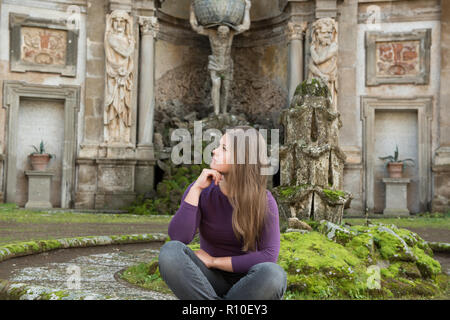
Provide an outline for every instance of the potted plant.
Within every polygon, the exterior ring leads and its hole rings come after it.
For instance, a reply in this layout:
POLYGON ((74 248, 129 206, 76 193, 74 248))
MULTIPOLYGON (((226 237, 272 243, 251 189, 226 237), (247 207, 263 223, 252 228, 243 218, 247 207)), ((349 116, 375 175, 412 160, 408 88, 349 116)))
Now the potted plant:
POLYGON ((46 170, 47 167, 49 162, 54 156, 55 155, 50 154, 45 151, 45 148, 43 140, 40 141, 39 147, 33 146, 34 152, 32 152, 29 156, 31 164, 33 170, 38 171, 42 171, 46 170))
POLYGON ((384 157, 380 157, 380 159, 386 161, 387 168, 389 175, 390 178, 402 178, 404 167, 409 163, 415 164, 413 159, 408 158, 408 159, 399 160, 398 157, 399 153, 398 150, 398 146, 396 146, 396 149, 393 156, 391 155, 384 157))

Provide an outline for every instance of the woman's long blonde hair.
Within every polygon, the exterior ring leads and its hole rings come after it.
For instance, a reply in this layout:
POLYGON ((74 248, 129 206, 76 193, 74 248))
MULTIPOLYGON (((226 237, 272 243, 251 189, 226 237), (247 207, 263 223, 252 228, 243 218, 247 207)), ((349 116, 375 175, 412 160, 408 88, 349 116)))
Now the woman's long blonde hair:
POLYGON ((232 152, 231 160, 233 161, 226 178, 228 197, 233 208, 232 221, 233 230, 237 238, 243 242, 242 251, 255 251, 257 248, 257 244, 266 220, 267 204, 267 175, 262 174, 262 168, 269 167, 268 163, 266 142, 262 134, 255 129, 249 126, 238 126, 230 129, 226 132, 232 152))

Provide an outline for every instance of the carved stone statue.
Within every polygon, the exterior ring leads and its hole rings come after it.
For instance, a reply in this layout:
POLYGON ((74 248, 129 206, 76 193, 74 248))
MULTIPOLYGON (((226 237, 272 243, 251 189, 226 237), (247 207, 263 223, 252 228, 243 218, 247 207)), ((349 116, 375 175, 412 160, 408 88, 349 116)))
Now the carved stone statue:
POLYGON ((222 111, 223 115, 227 113, 227 109, 229 93, 233 79, 233 61, 231 57, 231 49, 234 36, 247 30, 250 28, 250 16, 251 0, 245 0, 245 12, 242 24, 231 29, 226 25, 221 25, 216 29, 208 29, 200 25, 196 17, 193 5, 191 5, 190 23, 192 27, 197 33, 208 36, 211 44, 212 53, 209 57, 208 69, 210 73, 212 81, 212 92, 211 94, 216 116, 222 111))
POLYGON ((338 47, 337 38, 338 40, 337 30, 338 32, 337 24, 333 18, 323 18, 316 21, 312 25, 312 42, 310 50, 311 54, 311 58, 308 67, 309 71, 308 80, 315 78, 322 80, 326 84, 327 84, 331 94, 332 109, 337 112, 338 72, 337 74, 338 47))
POLYGON ((104 137, 106 143, 131 143, 131 128, 132 122, 131 115, 132 93, 134 77, 133 71, 134 67, 133 55, 135 47, 135 41, 133 31, 133 18, 126 11, 116 10, 107 15, 107 20, 104 44, 105 48, 106 62, 106 77, 105 98, 104 121, 104 137))

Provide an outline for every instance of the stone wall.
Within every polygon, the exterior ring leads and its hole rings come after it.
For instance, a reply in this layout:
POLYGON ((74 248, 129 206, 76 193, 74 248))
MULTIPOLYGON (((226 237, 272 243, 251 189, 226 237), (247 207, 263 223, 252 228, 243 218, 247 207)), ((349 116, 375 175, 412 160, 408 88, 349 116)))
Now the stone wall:
MULTIPOLYGON (((23 100, 26 95, 27 103, 39 109, 39 105, 45 109, 56 104, 60 107, 66 105, 76 109, 70 122, 57 120, 54 129, 58 131, 70 130, 70 153, 76 153, 79 148, 77 141, 81 140, 83 133, 84 99, 77 94, 84 96, 86 62, 86 4, 85 0, 29 1, 6 0, 1 2, 0 17, 0 75, 0 99, 2 106, 0 110, 0 164, 1 170, 0 183, 1 187, 0 196, 4 201, 15 202, 15 186, 18 181, 14 178, 16 163, 16 155, 20 158, 32 151, 30 144, 39 145, 41 138, 49 137, 54 133, 45 126, 45 121, 41 121, 40 117, 49 115, 44 111, 31 119, 29 123, 33 127, 25 141, 10 141, 12 130, 17 130, 19 124, 12 112, 12 105, 17 105, 4 92, 18 81, 23 82, 21 88, 27 92, 16 92, 15 99, 23 100), (74 16, 74 11, 69 10, 75 5, 79 30, 73 33, 66 21, 74 16), (27 40, 36 45, 37 52, 31 53, 26 46, 20 48, 20 31, 27 40), (68 98, 72 89, 75 94, 73 104, 60 96, 59 92, 66 92, 68 98), (67 61, 66 67, 60 67, 63 60, 58 61, 58 55, 67 61), (49 51, 48 45, 54 46, 55 51, 49 51), (48 103, 39 98, 48 96, 48 103), (21 55, 27 54, 26 58, 20 61, 21 55), (35 133, 44 130, 40 136, 35 133), (35 85, 41 86, 37 90, 35 85), (70 128, 65 127, 70 124, 70 128)), ((63 160, 74 174, 74 160, 62 157, 57 158, 58 163, 50 164, 49 170, 56 170, 63 160)), ((58 180, 54 183, 59 185, 59 193, 53 197, 54 205, 59 206, 65 196, 61 195, 63 189, 60 172, 58 180)), ((67 205, 74 200, 74 195, 70 189, 67 205)), ((50 137, 47 148, 50 153, 53 148, 50 137)), ((29 168, 29 163, 23 159, 27 168, 29 168)), ((21 193, 20 197, 26 197, 26 193, 21 193)), ((26 185, 20 190, 27 190, 26 185)), ((73 177, 67 177, 68 181, 73 177)))
POLYGON ((432 169, 434 174, 433 195, 432 210, 444 212, 449 210, 450 204, 450 92, 446 89, 450 87, 450 9, 450 1, 441 1, 441 16, 440 49, 440 93, 437 98, 439 102, 439 107, 436 111, 436 114, 439 118, 439 129, 437 133, 438 139, 438 148, 434 156, 434 164, 432 169))
MULTIPOLYGON (((1 0, 0 5, 0 99, 3 107, 0 111, 0 199, 11 201, 11 171, 8 161, 16 160, 18 144, 10 140, 11 134, 11 105, 21 107, 4 94, 4 88, 17 87, 15 81, 23 81, 24 85, 14 93, 14 97, 22 97, 21 90, 36 105, 35 90, 61 95, 65 92, 75 95, 75 113, 65 112, 65 128, 72 127, 74 132, 67 141, 74 149, 74 159, 66 171, 64 181, 73 181, 68 201, 60 204, 80 208, 118 208, 131 202, 137 194, 146 192, 154 187, 154 166, 159 154, 152 147, 168 146, 168 129, 183 126, 183 122, 204 118, 214 112, 210 96, 211 82, 207 68, 210 46, 207 38, 196 34, 189 25, 189 0, 144 1, 140 0, 1 0), (125 10, 133 17, 136 45, 134 49, 135 69, 132 98, 132 140, 130 146, 112 146, 104 144, 105 48, 106 15, 116 9, 125 10), (28 38, 48 27, 54 39, 73 39, 51 54, 40 47, 40 52, 23 56, 22 47, 17 47, 21 27, 28 28, 28 38), (80 22, 76 33, 66 26, 76 12, 80 22), (59 65, 58 54, 67 55, 68 65, 64 68, 59 65), (149 18, 157 24, 148 28, 144 21, 149 18), (30 59, 43 62, 27 64, 30 59)), ((450 207, 450 128, 449 95, 444 89, 450 85, 449 42, 449 2, 436 0, 397 0, 387 1, 365 0, 253 0, 251 29, 234 39, 232 55, 235 65, 234 82, 228 111, 245 114, 251 122, 267 128, 277 128, 280 111, 287 107, 293 88, 305 78, 310 52, 309 25, 318 18, 331 17, 338 21, 338 76, 338 108, 343 124, 339 137, 342 149, 347 156, 344 171, 344 189, 354 196, 347 214, 361 214, 366 209, 379 212, 383 206, 382 163, 378 156, 392 153, 395 138, 380 145, 377 134, 371 131, 376 124, 401 135, 417 130, 417 141, 406 146, 404 141, 398 141, 401 157, 407 157, 410 151, 418 164, 408 172, 412 179, 408 195, 411 212, 430 210, 445 211, 450 207), (400 117, 389 117, 401 109, 409 120, 393 121, 400 117), (398 64, 389 55, 389 50, 403 57, 398 64), (385 39, 387 46, 377 44, 378 39, 385 39)), ((70 97, 63 106, 74 105, 70 97)), ((70 163, 69 152, 63 158, 70 163)))

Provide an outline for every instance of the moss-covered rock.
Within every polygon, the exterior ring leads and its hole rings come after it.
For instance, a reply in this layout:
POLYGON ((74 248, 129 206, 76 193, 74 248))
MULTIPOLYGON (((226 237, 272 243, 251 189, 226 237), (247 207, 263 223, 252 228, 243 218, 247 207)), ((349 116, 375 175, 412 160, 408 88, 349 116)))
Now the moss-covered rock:
MULTIPOLYGON (((448 294, 449 277, 441 272, 439 262, 433 259, 431 250, 423 239, 413 232, 392 225, 376 224, 351 226, 338 225, 325 221, 314 221, 310 220, 306 222, 314 229, 308 233, 292 232, 282 233, 278 263, 287 273, 288 288, 284 299, 396 299, 400 298, 415 299, 442 297, 448 294)), ((159 284, 162 280, 154 263, 146 266, 149 277, 159 284)), ((194 250, 199 249, 198 237, 188 246, 194 250)))
POLYGON ((86 247, 104 245, 150 242, 156 241, 159 242, 164 242, 167 236, 165 234, 155 233, 150 234, 138 234, 124 235, 102 236, 93 236, 69 238, 65 238, 53 240, 42 240, 23 242, 5 245, 0 247, 0 262, 11 258, 44 252, 56 249, 63 249, 81 247, 86 247))
POLYGON ((282 234, 281 247, 278 263, 288 272, 288 298, 303 299, 339 298, 350 299, 401 298, 407 297, 413 298, 441 296, 448 286, 448 277, 441 273, 440 264, 420 247, 425 245, 423 239, 407 230, 385 225, 358 226, 351 228, 322 221, 313 228, 318 231, 305 234, 295 233, 282 234), (374 288, 370 279, 371 270, 377 270, 379 278, 379 286, 374 288), (446 285, 442 277, 447 279, 446 285))
POLYGON ((330 96, 330 92, 328 86, 324 83, 318 79, 313 78, 310 80, 306 80, 302 82, 302 83, 298 85, 295 91, 294 96, 309 97, 320 97, 329 98, 330 96))
POLYGON ((30 285, 23 283, 12 283, 4 280, 0 280, 0 300, 107 300, 112 298, 98 294, 80 292, 74 293, 69 290, 54 289, 40 286, 30 285))

